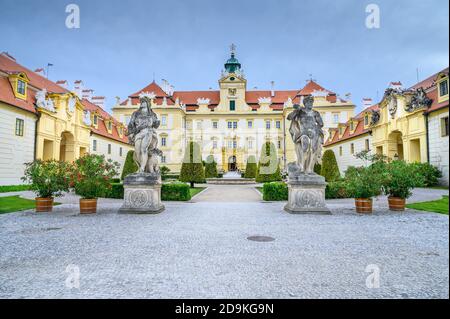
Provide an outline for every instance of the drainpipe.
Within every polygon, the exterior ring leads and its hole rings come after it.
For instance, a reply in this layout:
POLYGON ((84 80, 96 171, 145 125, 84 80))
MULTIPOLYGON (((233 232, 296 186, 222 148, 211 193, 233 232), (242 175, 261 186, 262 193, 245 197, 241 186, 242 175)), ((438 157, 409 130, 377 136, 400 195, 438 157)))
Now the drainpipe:
POLYGON ((429 136, 429 116, 428 112, 425 111, 423 114, 425 119, 426 137, 426 147, 427 163, 430 163, 430 153, 429 136))
POLYGON ((42 114, 38 113, 36 115, 35 127, 34 138, 34 145, 33 156, 33 160, 36 160, 37 151, 38 133, 38 123, 40 119, 41 115, 42 114))
POLYGON ((287 164, 286 151, 286 126, 285 117, 283 113, 283 154, 284 170, 286 171, 287 164))

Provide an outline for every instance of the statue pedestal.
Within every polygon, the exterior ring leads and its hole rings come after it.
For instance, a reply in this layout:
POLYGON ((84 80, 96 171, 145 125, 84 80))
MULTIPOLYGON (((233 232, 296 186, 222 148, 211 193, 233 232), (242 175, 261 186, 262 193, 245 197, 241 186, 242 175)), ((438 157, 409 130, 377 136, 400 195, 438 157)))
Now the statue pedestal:
POLYGON ((124 202, 118 213, 152 214, 157 214, 162 212, 165 208, 161 201, 161 179, 160 174, 140 173, 134 173, 136 174, 131 174, 125 177, 124 182, 124 202))
POLYGON ((327 184, 325 181, 324 177, 316 174, 306 174, 299 172, 299 170, 294 167, 289 167, 288 194, 288 202, 284 208, 288 212, 294 214, 331 214, 330 210, 327 207, 325 201, 325 189, 327 184))

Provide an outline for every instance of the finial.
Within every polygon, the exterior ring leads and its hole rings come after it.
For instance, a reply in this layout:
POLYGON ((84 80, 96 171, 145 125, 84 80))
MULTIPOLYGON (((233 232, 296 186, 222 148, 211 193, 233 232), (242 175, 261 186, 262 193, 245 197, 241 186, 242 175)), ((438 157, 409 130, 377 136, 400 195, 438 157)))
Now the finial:
POLYGON ((232 43, 230 46, 230 51, 232 56, 234 56, 236 52, 236 45, 232 43))

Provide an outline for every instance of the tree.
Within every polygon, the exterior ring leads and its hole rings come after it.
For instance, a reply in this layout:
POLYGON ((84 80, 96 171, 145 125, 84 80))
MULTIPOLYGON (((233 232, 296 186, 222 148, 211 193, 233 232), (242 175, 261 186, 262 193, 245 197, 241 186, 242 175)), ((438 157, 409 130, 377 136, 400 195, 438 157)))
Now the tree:
POLYGON ((189 142, 189 143, 186 149, 182 165, 179 179, 183 182, 189 182, 192 188, 194 187, 194 183, 203 183, 205 180, 205 173, 201 157, 200 147, 197 143, 193 142, 189 142))
POLYGON ((217 167, 217 163, 215 162, 214 157, 213 155, 209 155, 206 160, 205 167, 205 178, 216 178, 218 175, 217 167))
POLYGON ((278 181, 282 180, 279 163, 277 156, 277 152, 274 144, 270 142, 266 142, 262 147, 260 158, 257 169, 256 174, 256 182, 261 183, 278 181))
POLYGON ((121 176, 121 179, 124 180, 124 179, 127 175, 135 173, 138 171, 138 167, 133 158, 134 154, 134 151, 130 150, 131 151, 128 151, 121 176))
POLYGON ((335 181, 339 179, 340 177, 340 173, 339 169, 334 152, 331 150, 326 150, 323 155, 322 162, 321 175, 324 176, 326 181, 329 182, 335 181))
POLYGON ((255 178, 256 176, 257 169, 257 165, 255 156, 252 155, 248 157, 245 171, 244 178, 255 178))

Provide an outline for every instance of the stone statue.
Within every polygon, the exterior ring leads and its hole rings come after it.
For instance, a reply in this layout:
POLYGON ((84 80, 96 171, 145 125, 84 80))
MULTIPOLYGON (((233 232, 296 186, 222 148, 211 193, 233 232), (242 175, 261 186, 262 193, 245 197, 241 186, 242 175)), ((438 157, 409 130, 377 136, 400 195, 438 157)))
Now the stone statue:
POLYGON ((293 140, 297 157, 297 162, 300 172, 307 174, 313 174, 315 164, 320 161, 322 152, 322 145, 324 141, 324 134, 322 129, 324 125, 320 113, 312 109, 314 100, 314 96, 308 96, 304 98, 304 107, 300 107, 299 105, 294 105, 295 110, 288 115, 287 119, 291 121, 290 129, 289 130, 293 140))
POLYGON ((133 213, 156 214, 164 211, 164 206, 161 201, 161 176, 157 157, 163 154, 158 148, 158 139, 156 130, 159 126, 160 122, 151 108, 151 96, 143 93, 140 97, 140 106, 138 110, 133 113, 128 126, 127 135, 131 144, 135 146, 134 160, 138 166, 138 172, 136 173, 127 175, 124 180, 124 202, 119 211, 121 213, 133 213))
POLYGON ((132 114, 128 127, 127 133, 130 143, 135 146, 134 159, 138 166, 138 173, 159 173, 159 166, 154 162, 158 163, 154 157, 162 155, 162 152, 157 148, 158 142, 158 138, 156 130, 159 127, 160 123, 156 115, 151 108, 150 98, 146 96, 140 96, 140 108, 132 114))
POLYGON ((314 165, 321 160, 322 152, 322 147, 324 140, 323 121, 319 112, 313 110, 314 96, 308 96, 303 99, 304 107, 298 105, 294 105, 294 111, 289 114, 287 118, 291 123, 289 131, 293 140, 298 161, 288 164, 288 202, 284 209, 288 212, 294 214, 307 214, 311 213, 324 214, 329 214, 330 212, 325 203, 325 191, 326 183, 324 177, 314 173, 314 165))

